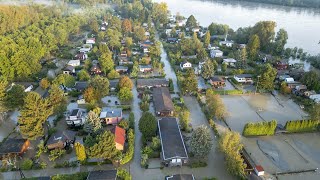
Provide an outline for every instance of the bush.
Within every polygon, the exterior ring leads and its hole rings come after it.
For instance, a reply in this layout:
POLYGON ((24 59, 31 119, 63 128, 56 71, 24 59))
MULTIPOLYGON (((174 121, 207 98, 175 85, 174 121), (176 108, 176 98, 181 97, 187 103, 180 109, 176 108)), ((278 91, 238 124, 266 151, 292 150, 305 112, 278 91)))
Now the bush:
POLYGON ((72 92, 71 90, 68 94, 73 97, 77 97, 82 93, 74 90, 72 92))
POLYGON ((26 159, 22 162, 21 167, 21 169, 24 170, 28 170, 32 169, 33 165, 33 161, 30 159, 26 159))
POLYGON ((241 90, 236 90, 235 88, 234 90, 230 90, 220 91, 213 91, 214 94, 225 95, 238 95, 243 94, 245 93, 241 90))
POLYGON ((174 88, 173 81, 170 77, 169 82, 169 90, 170 92, 174 92, 174 88))
POLYGON ((56 160, 56 159, 61 157, 62 156, 66 153, 66 150, 62 149, 54 149, 56 150, 52 150, 50 151, 49 160, 52 161, 56 160))
POLYGON ((319 126, 320 126, 320 121, 318 120, 300 120, 296 121, 288 121, 285 126, 285 128, 289 133, 304 132, 310 132, 317 131, 319 126))
POLYGON ((267 122, 251 123, 247 123, 244 128, 243 133, 244 136, 253 136, 270 135, 274 135, 277 124, 277 121, 275 120, 271 120, 273 121, 267 122))
POLYGON ((134 153, 134 134, 133 129, 129 129, 127 138, 128 140, 128 148, 122 159, 120 163, 122 165, 127 163, 131 161, 133 157, 134 153))
POLYGON ((191 168, 195 168, 206 167, 207 165, 207 163, 202 161, 197 161, 193 162, 190 162, 192 163, 188 166, 191 168))
POLYGON ((152 140, 151 144, 151 148, 155 151, 156 151, 160 150, 161 146, 161 142, 159 138, 160 137, 153 137, 152 140))
POLYGON ((88 172, 78 172, 80 173, 70 174, 59 174, 51 177, 52 180, 86 180, 88 175, 88 172))
POLYGON ((134 130, 135 126, 135 122, 134 113, 132 112, 130 112, 129 119, 129 128, 130 128, 134 130))
POLYGON ((131 180, 132 178, 130 174, 124 169, 118 169, 117 174, 117 179, 122 180, 131 180))

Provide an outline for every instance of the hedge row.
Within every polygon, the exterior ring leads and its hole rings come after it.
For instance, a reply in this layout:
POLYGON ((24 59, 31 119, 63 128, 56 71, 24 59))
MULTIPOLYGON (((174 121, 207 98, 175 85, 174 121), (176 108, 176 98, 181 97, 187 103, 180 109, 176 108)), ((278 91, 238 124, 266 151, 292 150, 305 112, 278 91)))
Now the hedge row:
POLYGON ((271 120, 273 121, 267 122, 251 123, 247 123, 244 128, 243 133, 244 136, 253 136, 270 135, 274 135, 277 124, 277 121, 275 120, 271 120))
POLYGON ((131 161, 133 157, 134 153, 134 134, 133 129, 129 129, 128 134, 128 148, 122 159, 120 164, 122 165, 127 163, 131 161))
POLYGON ((233 89, 235 90, 231 90, 219 91, 214 91, 215 94, 224 95, 238 95, 243 94, 245 93, 241 90, 233 89))
POLYGON ((318 120, 299 120, 297 121, 288 121, 285 126, 285 129, 289 132, 287 133, 304 132, 312 132, 318 130, 318 128, 320 125, 320 121, 318 120))

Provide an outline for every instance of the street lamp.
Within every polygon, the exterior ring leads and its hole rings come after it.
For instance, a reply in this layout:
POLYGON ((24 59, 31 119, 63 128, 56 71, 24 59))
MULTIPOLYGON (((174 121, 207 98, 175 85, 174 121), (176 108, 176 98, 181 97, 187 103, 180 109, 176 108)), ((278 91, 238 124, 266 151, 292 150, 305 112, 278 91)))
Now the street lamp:
POLYGON ((255 94, 256 94, 258 86, 260 76, 257 76, 258 80, 257 81, 256 89, 255 90, 255 94))

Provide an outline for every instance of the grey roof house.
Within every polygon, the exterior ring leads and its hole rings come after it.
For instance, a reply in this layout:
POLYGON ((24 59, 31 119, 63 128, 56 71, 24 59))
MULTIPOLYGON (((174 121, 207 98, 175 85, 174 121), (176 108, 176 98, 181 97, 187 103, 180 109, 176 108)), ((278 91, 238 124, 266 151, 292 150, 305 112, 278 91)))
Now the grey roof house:
POLYGON ((113 108, 109 107, 105 107, 103 108, 102 109, 100 115, 100 119, 101 119, 103 123, 115 125, 119 123, 122 119, 122 109, 120 108, 113 108))
POLYGON ((88 177, 87 175, 87 180, 116 180, 117 178, 117 170, 100 170, 98 171, 93 171, 89 172, 88 177))
POLYGON ((56 134, 51 135, 47 142, 47 146, 49 150, 56 149, 62 149, 69 146, 74 143, 75 139, 76 132, 68 130, 64 130, 66 131, 61 131, 54 133, 56 134))
POLYGON ((148 89, 155 87, 168 87, 169 85, 169 81, 165 79, 137 79, 137 88, 141 89, 144 88, 150 88, 148 89))
POLYGON ((173 116, 174 111, 174 107, 169 90, 167 87, 161 87, 157 88, 153 88, 153 100, 156 113, 157 116, 173 116))

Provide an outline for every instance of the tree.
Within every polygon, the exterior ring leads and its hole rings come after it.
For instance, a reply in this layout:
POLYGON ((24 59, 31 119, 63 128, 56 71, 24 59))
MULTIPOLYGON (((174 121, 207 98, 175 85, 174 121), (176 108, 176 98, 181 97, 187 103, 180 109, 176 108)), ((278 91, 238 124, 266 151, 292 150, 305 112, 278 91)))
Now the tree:
POLYGON ((89 83, 89 87, 90 85, 94 90, 95 94, 97 98, 97 99, 101 99, 103 97, 108 95, 109 93, 109 83, 108 79, 100 76, 95 76, 94 79, 93 77, 89 83))
POLYGON ((265 90, 270 91, 274 89, 274 81, 276 77, 277 73, 277 70, 270 65, 271 64, 267 64, 263 66, 260 72, 260 76, 259 81, 257 85, 259 90, 265 90))
POLYGON ((213 62, 209 59, 207 60, 206 60, 201 69, 201 74, 204 79, 208 79, 214 76, 215 70, 215 68, 213 62))
POLYGON ((88 72, 84 69, 82 69, 77 75, 79 80, 82 81, 88 81, 90 78, 90 76, 88 72))
POLYGON ((198 52, 197 55, 198 60, 204 60, 208 58, 208 54, 205 49, 206 48, 201 48, 196 52, 198 52))
POLYGON ((28 93, 24 100, 25 103, 23 107, 20 112, 20 115, 18 120, 19 124, 20 132, 24 138, 31 139, 29 140, 34 140, 39 137, 43 136, 44 134, 43 124, 52 113, 52 108, 50 107, 50 103, 48 99, 42 99, 40 95, 38 93, 34 92, 29 92, 31 93, 28 93))
POLYGON ((26 93, 24 91, 24 87, 20 85, 13 85, 9 91, 8 90, 4 99, 4 104, 6 108, 11 109, 19 108, 19 107, 23 106, 24 102, 24 98, 26 95, 26 93))
POLYGON ((86 156, 85 149, 84 145, 83 145, 78 142, 76 142, 75 145, 74 145, 77 157, 77 160, 82 162, 86 160, 86 156))
POLYGON ((133 83, 129 77, 127 76, 122 76, 119 81, 118 86, 119 89, 126 87, 130 89, 130 91, 133 87, 133 83))
POLYGON ((137 41, 141 41, 145 40, 146 36, 145 38, 145 31, 143 27, 136 27, 134 30, 134 37, 137 41))
POLYGON ((60 89, 57 85, 52 85, 49 91, 49 95, 48 97, 50 105, 53 109, 53 113, 58 114, 56 113, 60 114, 63 113, 66 109, 66 105, 67 101, 66 97, 64 95, 64 91, 60 89))
POLYGON ((63 156, 65 153, 66 155, 66 150, 64 149, 55 149, 50 151, 49 159, 50 161, 54 161, 59 158, 63 156))
POLYGON ((257 60, 258 53, 260 48, 260 40, 258 35, 255 34, 251 36, 247 45, 248 55, 249 59, 253 61, 256 60, 257 60))
POLYGON ((119 30, 110 28, 109 27, 106 33, 109 41, 108 40, 108 45, 111 49, 112 50, 117 49, 121 47, 121 44, 120 39, 122 35, 120 31, 119 33, 119 30))
POLYGON ((197 25, 197 21, 193 15, 190 15, 187 20, 186 23, 186 27, 187 27, 191 29, 197 27, 198 23, 197 25))
POLYGON ((310 72, 306 72, 301 79, 301 82, 306 85, 309 89, 313 90, 318 91, 320 90, 320 78, 319 74, 315 71, 308 71, 310 72))
POLYGON ((185 131, 189 131, 190 115, 190 112, 187 110, 182 110, 179 114, 179 122, 182 129, 183 130, 185 131))
POLYGON ((110 131, 106 131, 96 137, 96 143, 91 147, 89 147, 87 152, 91 158, 100 158, 112 160, 118 160, 121 153, 120 151, 116 149, 115 142, 115 136, 110 131))
POLYGON ((237 65, 237 68, 245 68, 247 59, 247 53, 246 48, 242 48, 239 52, 238 50, 237 57, 238 61, 239 60, 236 65, 237 65))
POLYGON ((229 131, 228 130, 225 134, 224 133, 220 139, 219 137, 218 146, 220 150, 220 151, 224 153, 226 157, 226 164, 228 172, 241 178, 245 178, 246 174, 245 172, 246 164, 244 163, 244 159, 241 156, 240 151, 242 150, 243 146, 241 143, 240 138, 241 140, 240 134, 235 132, 229 131))
POLYGON ((112 57, 112 53, 107 47, 107 51, 102 54, 101 55, 99 59, 97 60, 99 60, 99 64, 103 73, 106 74, 110 72, 110 71, 114 69, 114 63, 112 57))
POLYGON ((122 29, 125 34, 131 32, 132 31, 132 27, 131 22, 129 19, 124 19, 122 22, 122 26, 121 24, 122 29))
POLYGON ((132 100, 133 96, 132 92, 131 91, 128 87, 122 87, 124 88, 120 88, 120 90, 118 94, 119 100, 123 102, 126 102, 132 100))
POLYGON ((138 76, 139 68, 139 63, 136 61, 135 61, 130 75, 133 77, 137 77, 138 76))
POLYGON ((93 32, 98 33, 99 31, 99 25, 96 18, 92 18, 94 19, 91 19, 90 24, 90 28, 91 28, 93 32))
POLYGON ((59 75, 53 80, 53 84, 59 85, 63 85, 68 87, 70 88, 74 86, 75 84, 75 79, 72 75, 66 74, 61 74, 59 75))
POLYGON ((102 128, 101 121, 99 117, 95 112, 91 111, 87 114, 86 121, 84 125, 84 128, 83 128, 85 132, 92 134, 93 133, 97 133, 102 128))
POLYGON ((224 74, 226 72, 227 68, 227 63, 222 63, 221 68, 221 70, 224 74))
POLYGON ((93 87, 89 87, 84 91, 83 96, 86 102, 91 103, 89 104, 93 104, 97 101, 97 97, 95 91, 95 89, 93 87))
POLYGON ((206 103, 208 108, 208 112, 211 117, 214 117, 218 119, 223 119, 225 115, 226 111, 224 104, 220 96, 221 95, 214 94, 213 90, 212 89, 208 89, 206 93, 206 103))
POLYGON ((252 34, 257 34, 259 37, 260 41, 261 49, 265 51, 270 49, 271 42, 274 40, 276 23, 273 21, 261 21, 257 23, 256 23, 252 30, 252 34))
POLYGON ((291 89, 288 87, 286 82, 284 80, 281 84, 280 91, 281 93, 286 94, 290 94, 291 93, 291 89))
POLYGON ((151 10, 152 16, 154 20, 157 24, 160 23, 164 24, 167 23, 168 19, 167 17, 168 11, 168 7, 166 3, 164 2, 160 2, 162 3, 153 3, 152 12, 151 10))
POLYGON ((40 83, 40 87, 43 89, 47 89, 50 85, 50 83, 48 79, 46 78, 42 78, 44 79, 41 79, 40 83))
POLYGON ((197 92, 198 82, 197 83, 197 78, 193 70, 194 69, 189 69, 184 77, 183 81, 182 82, 182 88, 181 88, 183 93, 185 94, 188 93, 193 93, 197 92))
POLYGON ((126 46, 130 48, 132 46, 133 42, 133 41, 132 37, 127 37, 126 36, 125 41, 126 46))
POLYGON ((318 103, 314 104, 312 108, 311 109, 309 115, 310 113, 310 119, 313 120, 320 120, 320 104, 316 104, 318 103))
POLYGON ((8 84, 8 80, 7 82, 6 78, 0 77, 0 121, 1 123, 4 117, 4 112, 8 111, 7 110, 4 103, 6 95, 6 89, 8 84))
POLYGON ((120 75, 117 71, 113 69, 113 70, 110 71, 107 76, 109 80, 110 79, 115 79, 120 77, 120 75))
POLYGON ((281 55, 284 51, 284 46, 286 45, 288 37, 288 33, 284 29, 280 29, 277 34, 274 44, 274 54, 279 55, 281 55))
POLYGON ((198 157, 202 158, 208 155, 213 145, 210 133, 208 128, 202 125, 203 126, 198 127, 192 134, 190 142, 190 146, 192 153, 196 156, 194 157, 198 157))
POLYGON ((144 112, 141 117, 139 121, 139 129, 142 134, 146 139, 150 139, 156 135, 157 127, 157 121, 155 117, 149 112, 144 112))
POLYGON ((211 38, 210 31, 207 31, 204 37, 204 46, 207 48, 210 44, 211 38))

